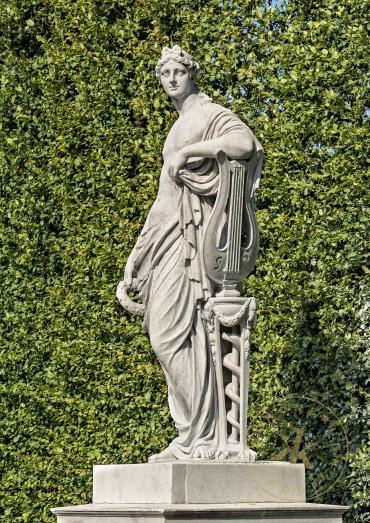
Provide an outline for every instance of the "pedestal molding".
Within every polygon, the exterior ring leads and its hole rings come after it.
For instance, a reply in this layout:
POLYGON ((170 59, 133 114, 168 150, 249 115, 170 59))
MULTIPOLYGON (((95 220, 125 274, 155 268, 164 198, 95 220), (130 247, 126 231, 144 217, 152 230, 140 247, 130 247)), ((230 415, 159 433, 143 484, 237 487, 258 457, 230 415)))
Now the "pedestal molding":
POLYGON ((278 515, 279 518, 286 516, 289 517, 315 517, 316 514, 321 518, 340 518, 349 508, 344 506, 304 503, 241 503, 239 504, 165 504, 161 505, 153 504, 137 504, 133 505, 117 504, 91 504, 66 507, 59 507, 51 509, 52 513, 58 516, 80 516, 83 514, 96 517, 118 516, 133 517, 148 517, 159 516, 171 518, 176 517, 181 518, 199 515, 205 518, 234 516, 239 516, 243 517, 250 516, 264 518, 278 515))

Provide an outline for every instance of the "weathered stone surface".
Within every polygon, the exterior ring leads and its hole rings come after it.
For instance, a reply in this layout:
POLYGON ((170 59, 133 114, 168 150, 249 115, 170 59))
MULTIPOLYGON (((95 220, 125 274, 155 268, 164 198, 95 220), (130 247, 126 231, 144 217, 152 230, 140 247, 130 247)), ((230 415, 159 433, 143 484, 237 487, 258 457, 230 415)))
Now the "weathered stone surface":
POLYGON ((287 502, 305 502, 305 487, 304 466, 300 464, 295 465, 284 462, 259 462, 247 464, 233 463, 189 463, 160 463, 129 465, 106 465, 94 467, 93 496, 94 503, 196 503, 287 502))
POLYGON ((231 521, 237 523, 246 521, 253 523, 341 523, 345 507, 304 503, 262 503, 254 504, 243 503, 239 504, 214 504, 200 505, 196 504, 156 505, 118 505, 95 504, 52 509, 57 518, 57 523, 168 523, 179 521, 186 523, 195 522, 210 523, 216 520, 219 523, 227 523, 231 521))

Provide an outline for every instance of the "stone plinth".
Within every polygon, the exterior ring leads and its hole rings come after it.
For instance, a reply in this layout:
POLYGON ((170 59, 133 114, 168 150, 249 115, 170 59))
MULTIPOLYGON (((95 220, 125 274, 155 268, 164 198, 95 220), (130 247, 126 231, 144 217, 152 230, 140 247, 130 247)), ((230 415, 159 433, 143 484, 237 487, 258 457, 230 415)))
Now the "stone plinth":
POLYGON ((281 462, 231 463, 185 463, 153 463, 133 465, 109 465, 95 466, 93 476, 93 503, 118 503, 122 504, 153 503, 175 504, 180 503, 224 503, 305 502, 305 478, 304 465, 281 462))
POLYGON ((304 466, 280 462, 226 463, 179 462, 177 463, 154 463, 138 465, 107 465, 94 467, 93 480, 93 504, 51 509, 57 517, 57 523, 160 523, 180 521, 184 523, 189 522, 210 523, 216 520, 219 523, 232 521, 236 522, 275 523, 341 523, 346 507, 312 504, 305 502, 304 466))
POLYGON ((95 504, 52 509, 57 518, 57 523, 171 523, 177 521, 184 523, 210 523, 216 521, 220 523, 238 522, 262 523, 341 523, 345 508, 337 506, 302 503, 258 503, 254 504, 243 503, 239 504, 170 504, 166 505, 150 504, 133 505, 109 504, 95 504))

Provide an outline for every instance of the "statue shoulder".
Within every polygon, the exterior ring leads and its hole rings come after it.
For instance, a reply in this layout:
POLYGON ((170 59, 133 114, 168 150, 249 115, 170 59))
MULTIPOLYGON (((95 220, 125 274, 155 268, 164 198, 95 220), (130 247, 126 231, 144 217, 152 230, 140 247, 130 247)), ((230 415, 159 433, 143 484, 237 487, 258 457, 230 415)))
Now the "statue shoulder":
POLYGON ((203 114, 208 123, 207 125, 211 125, 213 124, 223 128, 226 130, 227 128, 237 126, 246 130, 248 128, 238 115, 229 109, 219 104, 218 104, 211 101, 202 107, 203 114))
POLYGON ((240 120, 240 119, 237 114, 234 113, 229 109, 219 104, 215 103, 210 99, 210 101, 202 106, 203 114, 205 114, 211 119, 219 117, 234 118, 240 120))
POLYGON ((224 113, 230 114, 234 114, 230 110, 214 102, 213 101, 211 97, 210 97, 206 94, 202 92, 199 92, 198 95, 199 103, 202 108, 203 112, 208 114, 219 113, 226 112, 224 113))

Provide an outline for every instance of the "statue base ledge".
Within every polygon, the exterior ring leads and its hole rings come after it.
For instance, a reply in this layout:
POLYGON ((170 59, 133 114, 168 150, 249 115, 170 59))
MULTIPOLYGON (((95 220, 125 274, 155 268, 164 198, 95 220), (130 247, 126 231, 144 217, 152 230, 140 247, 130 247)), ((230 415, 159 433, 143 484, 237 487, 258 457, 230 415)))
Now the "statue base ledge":
POLYGON ((327 505, 304 503, 242 503, 238 504, 131 504, 93 504, 51 509, 57 517, 57 523, 156 523, 180 521, 184 523, 210 523, 214 521, 218 523, 240 522, 247 521, 251 523, 341 523, 346 507, 327 505))
POLYGON ((93 503, 136 504, 158 503, 174 504, 251 503, 297 503, 305 502, 305 469, 303 464, 291 464, 287 462, 269 462, 257 461, 253 463, 217 462, 200 462, 194 460, 183 462, 158 462, 142 464, 106 465, 93 466, 93 503))

